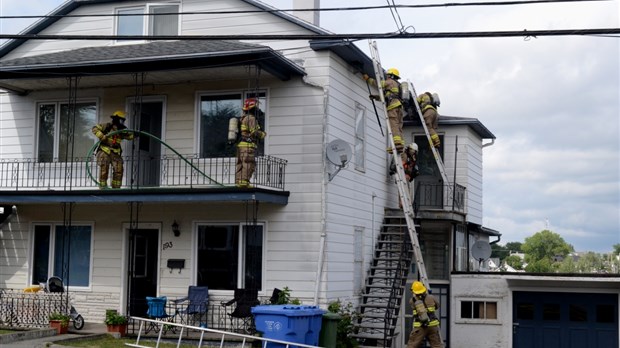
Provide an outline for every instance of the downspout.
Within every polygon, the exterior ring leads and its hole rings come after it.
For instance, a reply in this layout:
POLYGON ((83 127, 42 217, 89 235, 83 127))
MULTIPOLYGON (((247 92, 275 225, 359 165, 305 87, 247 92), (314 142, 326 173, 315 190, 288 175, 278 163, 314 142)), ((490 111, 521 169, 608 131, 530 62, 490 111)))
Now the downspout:
POLYGON ((326 191, 328 182, 327 177, 327 169, 326 153, 325 153, 327 146, 327 113, 328 99, 329 95, 326 87, 308 81, 307 76, 303 76, 303 82, 309 85, 323 89, 323 115, 322 156, 322 163, 323 163, 321 184, 321 232, 318 258, 317 263, 317 268, 315 282, 314 297, 313 301, 314 305, 318 305, 318 297, 321 281, 323 268, 326 243, 326 216, 327 212, 326 191))
POLYGON ((495 139, 493 138, 490 143, 483 144, 482 146, 483 148, 486 147, 494 145, 495 139))

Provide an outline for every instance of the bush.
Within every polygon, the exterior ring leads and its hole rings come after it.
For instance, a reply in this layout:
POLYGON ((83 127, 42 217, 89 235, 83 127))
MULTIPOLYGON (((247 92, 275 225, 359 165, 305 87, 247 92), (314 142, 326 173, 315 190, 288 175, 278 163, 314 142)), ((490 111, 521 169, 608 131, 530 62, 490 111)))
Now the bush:
POLYGON ((353 310, 353 306, 350 302, 345 304, 338 300, 330 303, 328 306, 328 311, 334 313, 341 315, 341 320, 338 322, 337 329, 336 348, 354 348, 359 346, 359 342, 350 335, 354 333, 354 325, 360 317, 361 315, 353 310))
POLYGON ((125 316, 118 314, 118 312, 114 310, 107 310, 106 313, 106 317, 104 321, 105 324, 110 325, 120 325, 127 324, 127 319, 125 316))
POLYGON ((59 312, 54 312, 50 314, 48 318, 51 321, 61 321, 62 323, 61 325, 64 327, 68 326, 68 324, 70 320, 70 316, 59 312))

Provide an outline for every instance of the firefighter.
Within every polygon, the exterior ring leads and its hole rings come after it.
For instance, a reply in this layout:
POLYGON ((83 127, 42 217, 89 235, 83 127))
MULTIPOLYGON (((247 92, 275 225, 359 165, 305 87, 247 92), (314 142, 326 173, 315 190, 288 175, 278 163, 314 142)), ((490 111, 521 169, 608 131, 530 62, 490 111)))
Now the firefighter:
MULTIPOLYGON (((388 118, 393 137, 394 144, 398 153, 402 152, 404 146, 403 135, 403 122, 404 114, 403 105, 400 96, 400 84, 398 81, 400 78, 400 74, 398 70, 394 68, 391 68, 387 70, 385 81, 382 81, 382 87, 384 94, 388 118)), ((367 74, 363 74, 363 79, 372 85, 377 86, 376 80, 371 78, 367 74)), ((380 97, 376 95, 370 95, 370 98, 376 100, 380 100, 380 97)), ((392 149, 390 146, 387 150, 391 155, 392 149)))
POLYGON ((427 290, 421 282, 415 281, 412 285, 411 289, 413 293, 413 298, 409 300, 413 310, 413 316, 414 320, 413 329, 409 337, 407 344, 407 348, 416 348, 421 347, 425 337, 432 348, 444 348, 440 338, 439 329, 440 320, 437 316, 439 304, 433 296, 427 293, 427 290))
MULTIPOLYGON (((419 169, 417 165, 417 161, 418 147, 416 143, 411 143, 406 147, 404 152, 401 155, 402 162, 405 175, 408 182, 414 181, 412 180, 419 175, 419 169)), ((390 175, 396 174, 396 167, 392 158, 390 166, 390 175)))
POLYGON ((107 184, 110 164, 113 170, 111 185, 112 188, 121 188, 123 173, 123 164, 121 142, 123 139, 130 140, 134 139, 134 133, 129 131, 116 133, 110 136, 108 134, 116 131, 123 130, 127 128, 124 124, 126 117, 125 112, 121 111, 116 111, 110 116, 113 121, 105 124, 99 124, 93 127, 92 131, 100 141, 97 151, 97 163, 100 167, 99 184, 99 189, 107 189, 107 184))
POLYGON ((435 148, 439 148, 440 144, 440 139, 436 131, 438 124, 438 114, 436 109, 439 105, 439 101, 435 99, 430 92, 426 92, 417 97, 418 103, 420 107, 426 126, 431 136, 432 143, 435 148))
POLYGON ((251 187, 250 183, 250 179, 254 173, 255 169, 255 159, 257 144, 260 141, 266 136, 265 132, 261 130, 260 126, 255 116, 256 113, 260 111, 258 108, 258 100, 255 98, 249 98, 245 100, 242 110, 244 110, 240 120, 240 139, 237 145, 237 155, 235 181, 237 187, 251 187))

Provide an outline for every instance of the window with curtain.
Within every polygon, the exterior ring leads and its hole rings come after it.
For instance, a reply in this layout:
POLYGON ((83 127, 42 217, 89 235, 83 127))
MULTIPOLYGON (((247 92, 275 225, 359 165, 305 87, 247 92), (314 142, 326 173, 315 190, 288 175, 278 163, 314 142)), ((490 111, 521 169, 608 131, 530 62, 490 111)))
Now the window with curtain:
POLYGON ((75 159, 84 158, 88 155, 88 150, 93 146, 96 140, 91 130, 96 123, 97 111, 97 107, 95 102, 77 102, 74 109, 70 108, 67 103, 51 102, 49 103, 40 103, 38 106, 38 118, 37 157, 40 162, 52 162, 56 160, 62 162, 72 161, 75 159), (70 133, 73 128, 73 138, 71 142, 70 133))
POLYGON ((92 242, 92 225, 81 225, 68 227, 58 224, 36 224, 33 231, 33 245, 32 274, 31 283, 37 285, 42 282, 46 282, 49 277, 57 276, 63 279, 64 284, 69 286, 84 287, 90 286, 90 272, 92 260, 91 246, 92 242))
POLYGON ((197 286, 207 286, 212 290, 233 290, 239 288, 249 288, 262 289, 263 252, 264 240, 263 226, 259 224, 248 225, 241 223, 237 224, 198 224, 196 240, 197 256, 197 286))

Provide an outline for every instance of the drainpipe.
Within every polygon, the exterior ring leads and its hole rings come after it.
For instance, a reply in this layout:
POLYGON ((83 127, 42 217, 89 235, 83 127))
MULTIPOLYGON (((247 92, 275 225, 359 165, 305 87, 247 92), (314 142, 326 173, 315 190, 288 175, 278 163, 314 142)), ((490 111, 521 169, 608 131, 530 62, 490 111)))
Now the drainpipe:
POLYGON ((322 161, 323 165, 322 172, 321 199, 321 233, 315 283, 314 296, 314 305, 318 305, 318 297, 322 275, 324 258, 326 243, 326 218, 327 210, 326 191, 328 182, 327 177, 327 163, 326 159, 327 137, 327 119, 328 91, 326 87, 315 85, 317 84, 309 83, 304 76, 304 82, 323 89, 323 101, 324 105, 323 118, 323 137, 322 141, 323 145, 322 150, 322 161))
POLYGON ((492 139, 490 143, 483 144, 482 146, 483 148, 485 147, 492 146, 494 144, 495 140, 496 139, 492 139))

